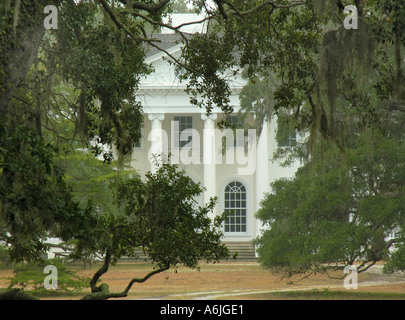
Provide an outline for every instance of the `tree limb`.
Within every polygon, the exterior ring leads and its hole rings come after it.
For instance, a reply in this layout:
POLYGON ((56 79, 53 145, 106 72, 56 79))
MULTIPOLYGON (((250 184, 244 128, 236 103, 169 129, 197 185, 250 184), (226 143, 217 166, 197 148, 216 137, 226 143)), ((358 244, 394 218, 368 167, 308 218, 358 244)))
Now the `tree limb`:
POLYGON ((267 6, 272 6, 270 7, 281 9, 285 9, 303 5, 306 5, 306 1, 292 1, 288 4, 285 5, 279 4, 274 1, 264 1, 264 2, 255 7, 248 10, 242 11, 238 11, 233 5, 232 8, 235 12, 233 15, 238 14, 236 15, 243 16, 248 15, 256 12, 261 10, 262 9, 267 6))
MULTIPOLYGON (((108 287, 108 285, 102 285, 99 287, 97 287, 97 291, 93 291, 93 288, 92 290, 92 294, 86 296, 81 299, 84 300, 106 300, 110 298, 120 298, 127 297, 129 291, 134 283, 140 283, 144 282, 154 275, 165 271, 169 269, 169 265, 157 269, 150 272, 142 278, 135 278, 130 281, 127 287, 126 287, 124 291, 116 293, 110 293, 108 287)), ((95 277, 93 277, 92 282, 94 278, 95 277)))
POLYGON ((62 244, 64 243, 58 244, 48 243, 44 243, 45 246, 53 248, 59 248, 65 251, 71 251, 73 250, 70 246, 66 245, 62 244))
POLYGON ((102 6, 111 19, 117 27, 124 30, 131 38, 137 42, 143 41, 146 42, 154 41, 158 41, 157 39, 153 39, 143 38, 137 36, 128 29, 125 24, 122 23, 118 18, 105 0, 98 0, 98 1, 102 6))
POLYGON ((122 293, 123 294, 126 296, 134 283, 142 283, 144 282, 154 275, 165 271, 169 269, 171 267, 169 266, 168 265, 152 271, 142 278, 136 278, 132 279, 126 288, 122 293))
POLYGON ((136 2, 124 0, 119 0, 119 2, 125 5, 131 5, 133 9, 143 10, 148 12, 152 14, 154 14, 158 12, 164 8, 170 1, 171 0, 163 0, 158 3, 154 4, 147 4, 143 2, 140 2, 136 1, 136 2))

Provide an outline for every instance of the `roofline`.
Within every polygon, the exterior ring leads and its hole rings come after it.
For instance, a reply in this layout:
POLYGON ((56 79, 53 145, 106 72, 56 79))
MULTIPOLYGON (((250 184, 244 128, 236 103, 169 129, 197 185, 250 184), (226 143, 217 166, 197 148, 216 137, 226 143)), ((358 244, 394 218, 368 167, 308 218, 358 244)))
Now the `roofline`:
POLYGON ((165 50, 167 52, 161 51, 145 59, 145 63, 152 63, 157 61, 163 58, 163 57, 167 57, 169 58, 171 57, 167 55, 168 52, 171 56, 172 55, 180 51, 181 51, 182 47, 184 47, 184 44, 177 44, 165 50))

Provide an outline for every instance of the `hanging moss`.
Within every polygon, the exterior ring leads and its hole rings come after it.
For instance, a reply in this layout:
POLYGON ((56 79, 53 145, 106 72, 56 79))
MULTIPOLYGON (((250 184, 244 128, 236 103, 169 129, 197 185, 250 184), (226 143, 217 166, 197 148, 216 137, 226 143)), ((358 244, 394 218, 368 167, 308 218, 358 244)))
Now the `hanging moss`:
POLYGON ((366 83, 370 74, 375 46, 373 38, 367 25, 363 23, 359 15, 359 22, 358 29, 346 29, 342 26, 336 29, 333 29, 326 32, 320 47, 319 68, 317 78, 317 96, 318 104, 321 103, 321 107, 314 108, 316 121, 312 124, 315 126, 312 131, 319 130, 325 138, 337 142, 341 149, 343 149, 340 133, 337 127, 337 108, 336 104, 340 88, 338 88, 338 82, 343 76, 345 71, 356 69, 359 83, 366 83), (322 106, 326 106, 326 112, 324 111, 322 106))

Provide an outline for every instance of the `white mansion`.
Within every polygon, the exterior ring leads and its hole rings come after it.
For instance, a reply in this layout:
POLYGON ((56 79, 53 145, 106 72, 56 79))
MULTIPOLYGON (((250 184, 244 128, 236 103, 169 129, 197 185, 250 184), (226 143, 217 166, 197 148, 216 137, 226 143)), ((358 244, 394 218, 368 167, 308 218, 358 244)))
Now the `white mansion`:
MULTIPOLYGON (((265 193, 270 192, 270 183, 279 178, 292 176, 300 163, 287 168, 272 160, 273 153, 278 146, 275 137, 277 128, 275 119, 269 119, 264 123, 260 136, 256 137, 256 131, 251 129, 247 135, 241 130, 225 130, 217 128, 217 124, 224 116, 220 109, 214 109, 211 115, 207 116, 204 110, 190 104, 190 98, 183 90, 187 87, 176 76, 175 66, 167 61, 171 58, 161 51, 153 51, 145 61, 154 67, 154 72, 142 79, 137 96, 143 106, 144 116, 144 125, 141 139, 134 149, 131 165, 141 174, 155 170, 154 155, 171 155, 171 163, 177 163, 196 182, 200 182, 206 190, 198 201, 205 204, 210 197, 217 196, 219 201, 215 209, 214 215, 225 211, 230 214, 224 223, 224 242, 248 243, 260 233, 261 222, 255 219, 255 214, 265 193), (225 136, 227 143, 223 143, 225 136)), ((246 81, 237 75, 233 78, 231 101, 235 114, 230 120, 236 124, 236 113, 239 109, 239 94, 246 81)), ((168 33, 157 35, 164 41, 160 44, 171 55, 179 58, 181 51, 181 44, 175 44, 172 40, 175 35, 168 33)))

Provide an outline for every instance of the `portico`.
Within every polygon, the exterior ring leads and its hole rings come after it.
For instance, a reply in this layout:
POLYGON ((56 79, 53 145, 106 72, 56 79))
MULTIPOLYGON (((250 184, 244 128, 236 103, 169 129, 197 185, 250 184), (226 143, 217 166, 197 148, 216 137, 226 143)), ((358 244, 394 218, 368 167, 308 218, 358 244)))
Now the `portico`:
MULTIPOLYGON (((155 71, 141 82, 136 96, 144 108, 144 124, 142 140, 138 147, 134 148, 132 166, 141 174, 156 170, 154 161, 167 161, 169 154, 171 163, 178 164, 196 183, 200 183, 205 189, 204 193, 198 200, 200 206, 208 202, 211 197, 217 197, 218 201, 214 211, 211 215, 213 217, 225 211, 229 215, 224 224, 224 242, 248 243, 260 233, 261 223, 255 218, 255 214, 265 193, 270 192, 270 183, 279 177, 292 176, 295 168, 285 168, 270 160, 277 146, 275 138, 276 127, 274 119, 267 119, 263 124, 261 135, 257 136, 254 128, 250 133, 244 132, 237 136, 232 130, 225 132, 217 126, 225 116, 220 108, 214 108, 209 116, 204 110, 190 104, 190 98, 185 91, 186 85, 178 80, 174 66, 165 59, 163 53, 159 52, 147 58, 147 62, 153 65, 155 71), (163 155, 158 160, 154 155, 163 155), (228 133, 232 134, 230 139, 228 133)), ((239 94, 245 83, 240 74, 235 74, 231 87, 230 104, 235 112, 230 116, 236 116, 240 107, 239 94)), ((182 48, 178 45, 165 49, 173 56, 178 57, 182 48)))

